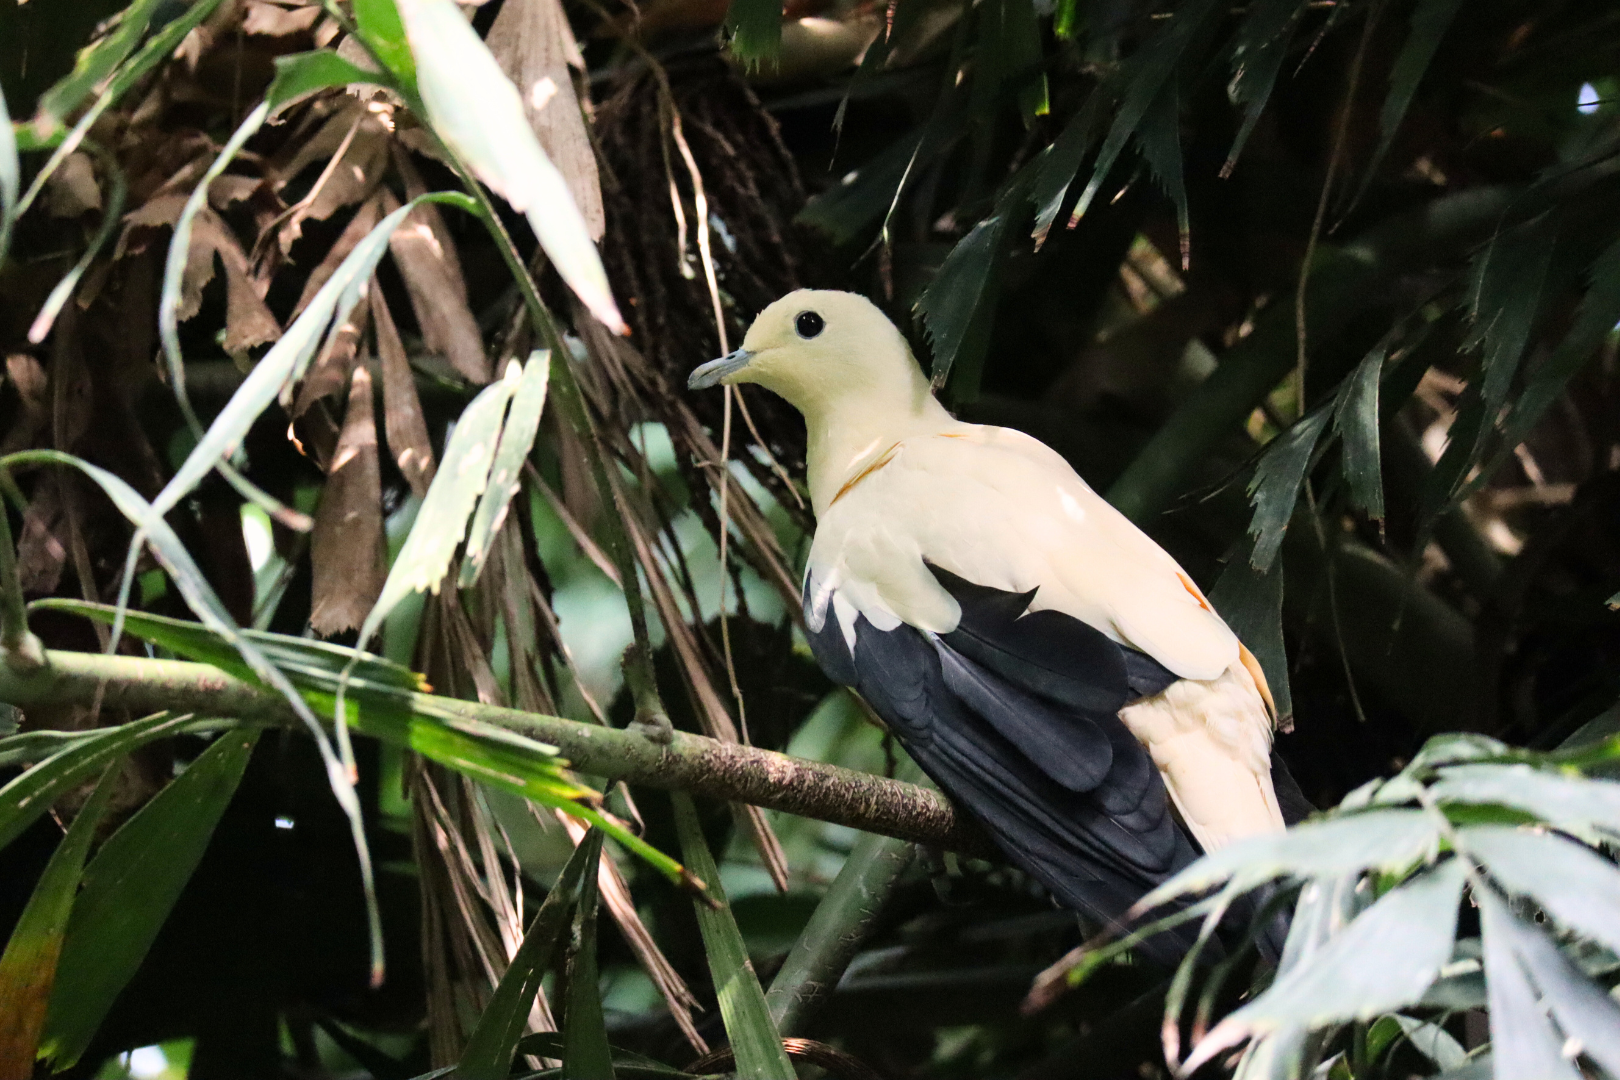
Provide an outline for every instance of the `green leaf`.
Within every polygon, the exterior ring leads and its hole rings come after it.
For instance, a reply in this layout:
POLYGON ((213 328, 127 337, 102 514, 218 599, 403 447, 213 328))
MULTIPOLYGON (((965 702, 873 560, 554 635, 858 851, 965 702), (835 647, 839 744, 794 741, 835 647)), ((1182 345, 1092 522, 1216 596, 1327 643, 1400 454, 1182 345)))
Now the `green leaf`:
POLYGON ((1535 323, 1560 224, 1559 215, 1549 212, 1497 234, 1475 259, 1471 268, 1473 279, 1470 304, 1474 325, 1464 348, 1483 346, 1481 391, 1485 420, 1471 450, 1477 456, 1479 445, 1504 402, 1535 323))
POLYGON ((1042 151, 1034 163, 1029 198, 1037 212, 1032 235, 1037 250, 1044 244, 1082 161, 1091 148, 1101 113, 1099 105, 1103 95, 1093 93, 1070 119, 1056 140, 1042 151))
POLYGON ((601 835, 594 830, 579 844, 579 850, 589 848, 581 886, 580 902, 576 910, 574 933, 575 946, 570 957, 565 1017, 563 1028, 563 1071, 570 1080, 614 1080, 614 1065, 601 1004, 601 988, 597 962, 598 869, 601 852, 601 835))
MULTIPOLYGON (((263 684, 227 639, 199 623, 136 611, 123 613, 123 628, 133 635, 188 659, 209 663, 247 681, 263 684)), ((285 672, 299 688, 336 692, 345 668, 356 658, 354 649, 315 639, 244 629, 240 636, 254 643, 273 664, 285 672)), ((349 680, 351 685, 410 691, 426 690, 426 679, 404 665, 369 653, 361 653, 349 680)), ((30 610, 47 610, 79 615, 111 626, 119 620, 117 607, 63 598, 48 598, 32 602, 30 610)))
POLYGON ((1253 132, 1274 89, 1300 16, 1308 7, 1297 0, 1255 0, 1249 7, 1234 41, 1233 56, 1233 74, 1230 93, 1233 103, 1242 109, 1243 120, 1222 170, 1222 176, 1229 176, 1250 136, 1253 132))
MULTIPOLYGON (((601 843, 601 833, 593 829, 576 848, 541 905, 465 1047, 456 1074, 463 1080, 505 1080, 543 978, 551 967, 576 900, 580 884, 588 869, 594 874, 601 843)), ((561 1057, 561 1052, 546 1053, 542 1056, 561 1057)))
POLYGON ((86 135, 102 114, 159 64, 169 59, 186 35, 212 13, 222 0, 195 0, 180 16, 167 23, 143 43, 134 57, 116 67, 95 101, 65 136, 58 138, 54 131, 45 139, 36 138, 32 124, 27 139, 35 149, 51 143, 55 146, 54 152, 37 174, 17 204, 15 215, 20 216, 31 205, 55 171, 81 144, 86 135))
POLYGON ((399 11, 394 0, 353 0, 353 9, 359 34, 364 43, 398 79, 401 85, 414 95, 416 91, 416 64, 399 11))
POLYGON ((1387 352, 1387 344, 1381 344, 1362 360, 1341 389, 1333 413, 1334 426, 1341 436, 1344 450, 1343 470, 1349 485, 1352 503, 1363 510, 1372 518, 1381 520, 1384 516, 1384 505, 1380 440, 1380 415, 1379 392, 1382 371, 1387 352))
POLYGON ((1398 872, 1434 855, 1439 846, 1438 826, 1430 815, 1420 810, 1390 809, 1301 823, 1286 832, 1242 839, 1206 855, 1145 896, 1135 908, 1146 911, 1184 894, 1202 892, 1228 881, 1233 890, 1248 890, 1279 877, 1317 878, 1369 871, 1398 872))
POLYGON ((135 0, 117 16, 117 25, 109 34, 80 51, 73 70, 40 96, 38 108, 43 127, 56 127, 89 98, 127 57, 141 44, 154 14, 163 4, 163 0, 135 0))
POLYGON ((1255 540, 1250 564, 1262 573, 1269 569, 1281 546, 1284 534, 1293 515, 1301 487, 1309 468, 1316 445, 1331 415, 1325 408, 1317 408, 1295 423, 1267 446, 1248 488, 1255 509, 1248 531, 1255 540))
POLYGON ((13 930, 0 961, 0 1076, 31 1077, 67 927, 88 848, 118 780, 119 769, 115 763, 107 765, 93 794, 79 812, 47 864, 13 930))
POLYGON ((1620 321, 1620 236, 1595 259, 1589 273, 1589 285, 1570 328, 1549 358, 1535 367, 1504 424, 1504 455, 1525 439, 1551 405, 1559 399, 1570 379, 1587 363, 1620 321))
POLYGON ((532 353, 512 393, 511 405, 489 473, 487 485, 479 502, 470 527, 459 582, 459 588, 467 588, 476 583, 489 553, 494 538, 503 524, 520 479, 522 467, 532 450, 546 400, 551 362, 550 350, 538 349, 532 353))
POLYGON ((1050 114, 1050 98, 1047 78, 1042 66, 1044 58, 1036 10, 1032 0, 1001 0, 1003 26, 1001 35, 1003 54, 1002 68, 1016 83, 1019 109, 1027 128, 1038 117, 1050 114))
POLYGON ((1188 270, 1190 257, 1190 211, 1184 182, 1182 157, 1180 147, 1180 95, 1175 80, 1169 80, 1144 115, 1137 132, 1137 140, 1143 156, 1160 185, 1176 208, 1182 270, 1188 270))
POLYGON ((226 732, 175 779, 109 838, 83 873, 83 885, 69 921, 40 1049, 58 1071, 79 1061, 117 997, 137 971, 205 851, 220 818, 234 794, 259 736, 258 730, 226 732))
POLYGON ((744 942, 720 884, 719 873, 705 841, 692 800, 685 792, 671 792, 676 825, 687 864, 706 883, 717 906, 696 902, 696 912, 724 1024, 734 1053, 738 1080, 794 1080, 796 1075, 773 1023, 744 942))
POLYGON ((1612 951, 1620 952, 1620 868, 1588 848, 1558 836, 1528 829, 1487 825, 1458 829, 1457 841, 1470 856, 1480 862, 1495 880, 1509 891, 1533 899, 1563 926, 1603 944, 1612 951))
POLYGON ((1442 1069, 1458 1068, 1466 1062, 1467 1054, 1459 1042, 1437 1022, 1421 1020, 1402 1014, 1396 1014, 1388 1018, 1394 1022, 1402 1036, 1418 1051, 1442 1069))
POLYGON ((399 9, 417 66, 416 85, 431 128, 477 176, 527 218, 552 265, 593 315, 614 332, 627 333, 590 231, 561 173, 544 152, 526 116, 520 94, 453 0, 411 0, 399 9))
POLYGON ((1541 929, 1522 920, 1492 894, 1492 911, 1488 932, 1503 940, 1486 942, 1487 956, 1493 946, 1513 953, 1543 998, 1538 1013, 1549 1007, 1563 1034, 1579 1043, 1582 1053, 1599 1063, 1610 1076, 1620 1076, 1620 1006, 1586 974, 1578 970, 1541 929))
POLYGON ((1390 74, 1390 88, 1379 117, 1380 142, 1368 164, 1363 189, 1369 184, 1390 147, 1420 83, 1457 11, 1462 0, 1418 0, 1412 11, 1409 32, 1390 74))
POLYGON ((928 137, 935 129, 932 123, 911 132, 858 168, 847 173, 825 191, 808 201, 795 219, 826 234, 837 245, 849 243, 882 218, 894 203, 902 184, 915 165, 931 160, 924 150, 933 148, 936 142, 928 137))
POLYGON ((1588 779, 1541 770, 1528 765, 1481 764, 1457 766, 1443 770, 1431 786, 1432 797, 1443 805, 1452 803, 1495 804, 1516 808, 1571 834, 1592 839, 1620 839, 1620 783, 1588 779))
POLYGON ((1489 1007, 1491 1042, 1495 1075, 1499 1077, 1535 1077, 1539 1080, 1578 1080, 1580 1073, 1561 1053, 1563 1043, 1546 1015, 1514 949, 1514 917, 1505 904, 1488 889, 1474 889, 1473 896, 1480 910, 1484 944, 1484 960, 1489 1007))
POLYGON ((408 595, 431 589, 436 595, 487 483, 500 438, 503 416, 519 378, 514 365, 504 378, 483 389, 461 414, 409 535, 394 562, 377 601, 362 626, 357 644, 362 647, 371 640, 392 609, 408 595))
POLYGON ((174 734, 186 724, 189 718, 163 712, 116 727, 99 730, 75 741, 59 752, 35 765, 0 788, 0 850, 14 841, 61 796, 81 784, 91 775, 143 745, 174 734))
POLYGON ((1465 867, 1461 860, 1451 859, 1388 892, 1332 939, 1308 961, 1279 976, 1265 992, 1218 1023, 1191 1053, 1184 1067, 1188 1074, 1224 1050, 1258 1034, 1293 1026, 1317 1026, 1356 1019, 1367 1021, 1418 1001, 1452 954, 1465 867))
POLYGON ((1284 724, 1293 714, 1288 660, 1282 626, 1282 605, 1284 593, 1284 575, 1282 561, 1274 559, 1268 570, 1256 570, 1252 559, 1253 543, 1247 536, 1230 557, 1208 598, 1221 617, 1260 663, 1276 707, 1278 724, 1284 724))
POLYGON ((325 90, 352 85, 389 85, 388 76, 364 69, 340 56, 334 49, 321 49, 274 58, 275 75, 265 95, 265 101, 273 114, 309 95, 325 90))
POLYGON ((1084 215, 1131 137, 1136 134, 1150 108, 1177 76, 1177 70, 1190 47, 1228 6, 1221 0, 1190 0, 1175 11, 1174 18, 1165 21, 1140 50, 1121 67, 1120 79, 1123 84, 1119 109, 1099 152, 1092 177, 1077 203, 1072 215, 1075 222, 1084 215))
POLYGON ((764 60, 775 62, 781 47, 781 28, 783 16, 783 0, 730 0, 725 17, 725 27, 730 36, 730 50, 750 67, 756 67, 764 60))

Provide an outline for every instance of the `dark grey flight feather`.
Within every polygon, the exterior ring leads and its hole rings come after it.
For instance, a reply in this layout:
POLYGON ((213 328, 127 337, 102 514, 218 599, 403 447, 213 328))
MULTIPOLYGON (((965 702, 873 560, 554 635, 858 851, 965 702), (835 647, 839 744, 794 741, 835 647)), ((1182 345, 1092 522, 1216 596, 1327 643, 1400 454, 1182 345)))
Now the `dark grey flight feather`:
MULTIPOLYGON (((809 635, 812 650, 827 676, 860 692, 930 777, 984 823, 1010 860, 1040 880, 1060 902, 1105 926, 1120 926, 1122 916, 1141 896, 1192 862, 1200 850, 1173 815, 1161 776, 1150 757, 1117 716, 1123 706, 1170 686, 1178 678, 1147 655, 1120 645, 1081 621, 1055 611, 1026 612, 1034 596, 979 586, 933 566, 929 568, 963 609, 960 624, 948 634, 930 635, 904 624, 886 633, 859 616, 852 651, 829 604, 822 629, 809 635)), ((1195 923, 1151 938, 1142 950, 1165 964, 1177 961, 1196 937, 1195 923)))

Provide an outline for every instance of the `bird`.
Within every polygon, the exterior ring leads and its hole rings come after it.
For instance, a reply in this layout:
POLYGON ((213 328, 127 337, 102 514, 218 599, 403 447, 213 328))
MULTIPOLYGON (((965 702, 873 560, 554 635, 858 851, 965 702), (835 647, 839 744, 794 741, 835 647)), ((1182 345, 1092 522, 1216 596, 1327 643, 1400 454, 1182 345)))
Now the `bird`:
MULTIPOLYGON (((798 289, 762 309, 737 349, 692 371, 689 388, 754 383, 786 399, 806 421, 808 490, 816 522, 803 581, 803 609, 811 651, 829 679, 858 691, 931 780, 979 819, 1008 858, 1043 883, 1057 901, 1106 929, 1123 930, 1133 903, 1207 851, 1286 827, 1272 772, 1275 705, 1261 667, 1174 558, 1085 483, 1062 456, 1026 433, 956 420, 939 402, 903 334, 875 304, 855 293, 798 289)), ((1168 963, 1185 953, 1193 927, 1149 937, 1142 951, 1168 963)))

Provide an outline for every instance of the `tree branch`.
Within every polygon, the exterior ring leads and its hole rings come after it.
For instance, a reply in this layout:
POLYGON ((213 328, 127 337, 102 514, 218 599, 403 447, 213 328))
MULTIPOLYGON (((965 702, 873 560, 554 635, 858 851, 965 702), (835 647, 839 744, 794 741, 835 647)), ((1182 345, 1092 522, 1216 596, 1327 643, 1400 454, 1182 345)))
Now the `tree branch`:
MULTIPOLYGON (((423 693, 409 693, 405 704, 422 715, 476 720, 506 728, 556 747, 577 771, 594 776, 755 805, 909 841, 934 845, 978 857, 999 857, 979 826, 946 797, 929 788, 787 755, 678 731, 666 746, 636 732, 423 693)), ((92 704, 99 694, 102 706, 144 712, 162 710, 292 723, 296 720, 284 697, 240 681, 206 664, 51 650, 46 669, 26 675, 0 667, 0 700, 21 707, 43 704, 92 704)))

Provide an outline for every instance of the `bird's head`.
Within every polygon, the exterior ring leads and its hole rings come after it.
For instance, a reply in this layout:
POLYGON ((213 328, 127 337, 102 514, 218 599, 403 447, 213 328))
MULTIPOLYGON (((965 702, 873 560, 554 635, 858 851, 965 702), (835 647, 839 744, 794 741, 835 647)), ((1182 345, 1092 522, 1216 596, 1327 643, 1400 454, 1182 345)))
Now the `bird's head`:
POLYGON ((739 350, 698 367, 690 376, 689 387, 699 389, 724 384, 755 383, 778 394, 812 420, 830 410, 845 408, 852 401, 914 410, 930 391, 902 334, 876 306, 862 296, 841 291, 797 290, 772 303, 755 318, 739 350))

